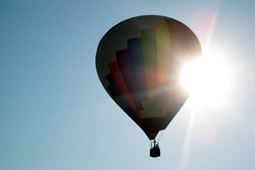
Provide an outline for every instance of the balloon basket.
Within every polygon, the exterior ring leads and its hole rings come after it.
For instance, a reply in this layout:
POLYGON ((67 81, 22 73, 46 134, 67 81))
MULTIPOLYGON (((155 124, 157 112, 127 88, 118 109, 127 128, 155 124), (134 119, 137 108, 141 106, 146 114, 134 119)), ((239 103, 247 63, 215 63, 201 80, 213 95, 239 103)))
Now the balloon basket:
POLYGON ((161 156, 160 155, 160 151, 159 144, 154 140, 153 142, 152 140, 150 152, 150 157, 154 157, 153 158, 161 156))

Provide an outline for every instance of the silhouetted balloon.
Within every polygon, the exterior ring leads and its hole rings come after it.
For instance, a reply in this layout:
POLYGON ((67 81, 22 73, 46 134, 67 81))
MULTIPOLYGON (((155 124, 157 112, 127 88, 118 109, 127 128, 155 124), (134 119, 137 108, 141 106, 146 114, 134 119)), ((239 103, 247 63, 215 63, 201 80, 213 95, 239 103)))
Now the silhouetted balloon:
POLYGON ((100 41, 97 51, 96 58, 96 66, 98 75, 105 89, 112 98, 132 120, 136 122, 146 134, 150 140, 154 139, 160 130, 165 129, 185 102, 188 96, 179 82, 180 71, 181 65, 186 61, 201 56, 201 49, 199 41, 193 32, 186 26, 182 23, 174 19, 162 16, 139 16, 124 21, 116 25, 109 30, 100 41))

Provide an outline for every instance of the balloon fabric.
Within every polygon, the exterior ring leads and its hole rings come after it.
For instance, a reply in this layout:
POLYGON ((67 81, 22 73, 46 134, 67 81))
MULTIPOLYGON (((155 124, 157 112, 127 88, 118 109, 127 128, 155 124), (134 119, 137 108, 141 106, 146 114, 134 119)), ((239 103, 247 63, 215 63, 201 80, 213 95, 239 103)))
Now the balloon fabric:
POLYGON ((149 16, 140 16, 128 19, 114 26, 104 35, 99 44, 96 55, 96 67, 99 78, 105 89, 112 98, 133 121, 143 130, 150 140, 154 140, 159 131, 165 129, 175 116, 183 105, 188 97, 188 95, 180 84, 180 70, 183 63, 201 56, 201 49, 199 41, 195 34, 184 24, 174 19, 162 16, 147 15, 149 16))

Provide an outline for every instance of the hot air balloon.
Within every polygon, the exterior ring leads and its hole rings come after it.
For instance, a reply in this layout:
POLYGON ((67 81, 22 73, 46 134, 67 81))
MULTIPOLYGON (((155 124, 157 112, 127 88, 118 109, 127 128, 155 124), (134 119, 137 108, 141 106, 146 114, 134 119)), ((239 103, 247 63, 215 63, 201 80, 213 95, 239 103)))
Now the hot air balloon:
POLYGON ((151 141, 152 145, 150 151, 150 157, 156 157, 160 156, 160 151, 158 143, 154 140, 160 130, 164 130, 173 119, 185 102, 188 97, 188 95, 180 84, 180 71, 181 67, 184 62, 201 56, 201 49, 199 41, 195 34, 184 24, 174 19, 163 16, 147 15, 134 17, 121 22, 110 29, 102 38, 98 46, 96 56, 96 67, 99 78, 103 86, 111 97, 121 108, 144 132, 151 141))

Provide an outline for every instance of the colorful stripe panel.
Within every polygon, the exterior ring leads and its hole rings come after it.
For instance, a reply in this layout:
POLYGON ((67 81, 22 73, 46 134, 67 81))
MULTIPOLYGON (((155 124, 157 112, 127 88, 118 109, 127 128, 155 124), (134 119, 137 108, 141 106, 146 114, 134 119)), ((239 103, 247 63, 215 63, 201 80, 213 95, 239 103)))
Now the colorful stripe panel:
POLYGON ((112 75, 112 82, 109 83, 113 84, 116 88, 117 86, 118 92, 118 97, 123 98, 123 99, 126 103, 126 107, 127 105, 136 115, 139 120, 141 117, 141 116, 135 103, 129 92, 123 79, 117 62, 114 62, 109 65, 112 75))
POLYGON ((146 92, 146 85, 144 71, 144 64, 142 50, 141 43, 141 39, 137 38, 136 39, 132 39, 128 40, 128 53, 132 69, 133 73, 133 77, 136 78, 133 80, 136 85, 137 91, 136 96, 137 94, 137 98, 141 101, 147 100, 148 98, 146 92))
POLYGON ((147 89, 149 97, 150 98, 151 98, 153 94, 151 94, 152 91, 156 89, 157 85, 157 76, 157 57, 156 40, 156 36, 155 31, 151 29, 146 29, 148 30, 142 30, 141 33, 142 50, 144 58, 144 68, 146 84, 147 89))
POLYGON ((128 54, 128 50, 121 50, 116 52, 117 61, 119 65, 120 71, 127 87, 130 94, 133 98, 135 102, 138 109, 139 110, 143 109, 141 102, 137 99, 136 94, 137 92, 135 83, 131 80, 135 80, 134 79, 130 66, 131 67, 128 54))

